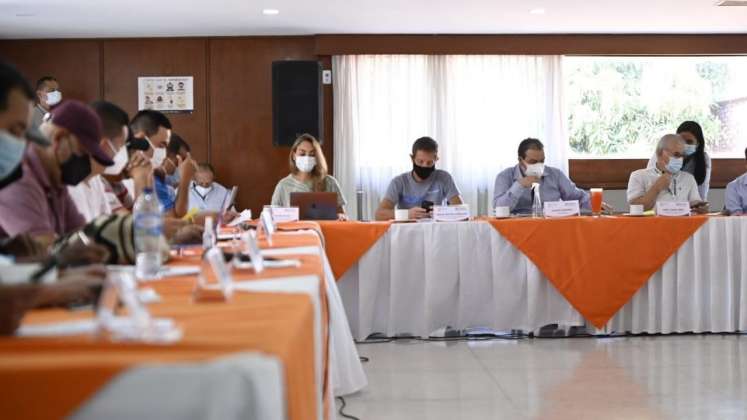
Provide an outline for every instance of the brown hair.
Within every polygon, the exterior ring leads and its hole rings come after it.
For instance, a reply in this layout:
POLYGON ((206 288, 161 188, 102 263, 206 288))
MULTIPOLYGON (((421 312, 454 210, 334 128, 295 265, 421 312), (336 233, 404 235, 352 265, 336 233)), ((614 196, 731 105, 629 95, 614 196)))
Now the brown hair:
POLYGON ((291 148, 289 156, 289 164, 291 173, 295 175, 299 172, 294 159, 298 147, 302 142, 307 142, 311 143, 314 149, 317 163, 310 175, 313 182, 313 190, 318 192, 326 190, 325 179, 328 173, 328 167, 320 143, 315 137, 310 134, 302 134, 296 139, 291 148))

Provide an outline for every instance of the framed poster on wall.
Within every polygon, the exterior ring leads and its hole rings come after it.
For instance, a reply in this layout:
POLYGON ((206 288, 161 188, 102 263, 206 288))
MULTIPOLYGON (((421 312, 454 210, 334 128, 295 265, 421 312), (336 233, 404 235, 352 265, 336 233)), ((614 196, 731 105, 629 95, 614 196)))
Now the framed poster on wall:
POLYGON ((194 110, 193 81, 193 76, 162 76, 158 77, 138 77, 138 110, 144 110, 149 109, 164 112, 178 113, 181 112, 191 112, 194 110))

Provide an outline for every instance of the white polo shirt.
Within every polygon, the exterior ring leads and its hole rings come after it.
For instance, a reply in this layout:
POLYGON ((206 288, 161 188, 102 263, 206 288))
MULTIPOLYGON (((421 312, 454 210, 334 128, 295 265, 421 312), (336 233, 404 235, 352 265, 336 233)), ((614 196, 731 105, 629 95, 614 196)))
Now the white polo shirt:
MULTIPOLYGON (((701 199, 696 181, 693 175, 685 171, 681 171, 673 176, 669 187, 661 191, 658 195, 656 201, 666 201, 691 202, 701 201, 701 199)), ((627 199, 629 203, 634 200, 643 196, 649 191, 663 172, 654 167, 634 171, 630 176, 627 191, 627 199)))
POLYGON ((85 219, 87 223, 99 216, 104 215, 111 214, 112 210, 108 199, 105 185, 103 180, 99 174, 87 180, 81 182, 75 186, 68 186, 68 192, 80 213, 85 219))

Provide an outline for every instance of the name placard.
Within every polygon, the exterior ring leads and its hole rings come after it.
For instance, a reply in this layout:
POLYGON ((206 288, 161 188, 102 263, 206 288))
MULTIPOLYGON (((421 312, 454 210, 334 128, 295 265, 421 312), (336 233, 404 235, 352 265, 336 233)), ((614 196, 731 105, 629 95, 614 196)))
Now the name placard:
POLYGON ((225 262, 223 253, 218 247, 214 247, 206 252, 205 256, 213 272, 219 283, 222 292, 226 300, 232 296, 233 292, 233 281, 229 266, 225 262))
POLYGON ((689 202, 679 201, 673 202, 661 201, 656 203, 656 214, 659 216, 671 217, 684 216, 689 216, 691 213, 691 208, 689 202))
POLYGON ((441 222, 452 222, 469 220, 470 216, 469 205, 465 204, 460 205, 440 206, 433 206, 433 220, 441 222))
POLYGON ((557 218, 575 216, 580 215, 580 206, 577 200, 571 201, 562 201, 544 202, 544 216, 548 218, 557 218))
POLYGON ((291 222, 295 222, 299 220, 299 207, 272 207, 271 210, 273 220, 277 223, 291 222))
POLYGON ((251 263, 256 274, 257 273, 261 273, 264 268, 264 259, 261 253, 254 231, 247 231, 242 234, 242 238, 244 245, 244 253, 248 255, 251 259, 251 263))

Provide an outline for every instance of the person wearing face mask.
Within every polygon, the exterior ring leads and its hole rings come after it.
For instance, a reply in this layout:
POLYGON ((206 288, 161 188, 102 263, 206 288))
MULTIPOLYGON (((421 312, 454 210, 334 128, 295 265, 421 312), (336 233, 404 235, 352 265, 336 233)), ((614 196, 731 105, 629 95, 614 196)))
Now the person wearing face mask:
POLYGON ((345 209, 346 201, 342 194, 338 181, 328 173, 328 167, 319 142, 316 138, 309 134, 303 134, 297 138, 291 148, 289 156, 289 164, 291 173, 286 177, 280 180, 276 186, 271 201, 271 205, 286 207, 290 206, 290 193, 295 192, 333 192, 337 194, 338 207, 337 211, 339 219, 345 219, 345 209))
POLYGON ((179 135, 175 133, 172 133, 167 147, 166 148, 166 159, 164 160, 160 169, 163 173, 166 185, 177 190, 180 183, 180 174, 177 169, 179 161, 183 161, 190 158, 191 148, 187 142, 179 135))
POLYGON ((171 130, 172 126, 169 120, 163 113, 152 110, 139 111, 133 118, 130 127, 136 139, 144 139, 149 143, 150 149, 145 152, 150 158, 153 171, 153 186, 156 193, 166 215, 179 218, 185 216, 188 210, 189 188, 197 165, 188 153, 183 158, 177 150, 176 159, 168 159, 168 153, 167 149, 172 137, 171 130), (166 175, 177 175, 179 180, 176 191, 166 183, 166 175))
MULTIPOLYGON (((702 200, 707 201, 712 168, 711 159, 708 153, 705 152, 705 141, 702 128, 696 121, 684 121, 677 129, 676 133, 682 137, 685 143, 684 156, 682 171, 688 172, 694 176, 698 185, 698 190, 702 200)), ((655 154, 648 162, 647 168, 652 168, 656 166, 658 158, 655 154)))
POLYGON ((408 209, 410 219, 419 219, 429 217, 428 203, 435 205, 449 204, 454 205, 463 203, 460 192, 449 172, 435 168, 438 160, 438 143, 430 137, 423 137, 416 140, 413 144, 411 157, 413 169, 397 176, 391 181, 375 215, 377 220, 393 220, 395 204, 398 209, 408 209))
POLYGON ((538 183, 541 202, 556 201, 578 201, 582 209, 590 210, 590 197, 588 193, 576 187, 574 183, 559 169, 545 166, 545 157, 544 146, 540 140, 533 138, 527 138, 520 143, 518 149, 518 164, 502 171, 496 177, 494 189, 493 207, 509 207, 512 214, 531 214, 534 200, 533 185, 538 183))
POLYGON ((208 163, 200 163, 197 167, 192 187, 190 188, 189 207, 190 210, 195 209, 201 212, 221 212, 223 203, 230 191, 214 180, 215 174, 213 167, 208 163))
MULTIPOLYGON (((729 183, 726 188, 725 195, 725 202, 724 213, 733 216, 741 216, 747 214, 747 172, 729 183)), ((745 150, 745 158, 747 161, 747 147, 745 150)))
POLYGON ((13 236, 26 233, 52 239, 58 235, 63 235, 82 227, 86 223, 69 195, 66 186, 77 185, 91 174, 91 157, 103 166, 113 165, 112 159, 100 148, 101 134, 101 123, 94 111, 83 103, 71 100, 63 103, 53 109, 49 115, 49 119, 42 124, 41 130, 50 141, 51 145, 47 147, 32 143, 28 144, 25 150, 22 166, 23 174, 19 180, 0 191, 0 236, 13 236))
POLYGON ((119 198, 114 194, 111 184, 107 181, 106 176, 114 178, 121 174, 128 161, 128 157, 125 143, 128 136, 128 118, 126 112, 114 104, 103 101, 95 101, 91 106, 99 117, 102 124, 102 136, 99 146, 112 160, 114 164, 107 167, 100 165, 95 159, 91 159, 92 174, 77 185, 68 187, 68 191, 79 211, 89 223, 101 215, 107 215, 123 208, 119 198))
POLYGON ((699 193, 697 184, 693 175, 682 170, 685 153, 685 143, 681 136, 674 134, 667 134, 660 139, 656 148, 657 161, 655 167, 637 170, 630 175, 627 192, 627 199, 629 204, 638 204, 643 205, 645 210, 653 209, 657 201, 668 201, 689 202, 694 211, 704 213, 708 211, 707 203, 702 201, 699 193))
POLYGON ((37 128, 42 124, 44 115, 49 112, 52 107, 58 104, 62 101, 62 96, 57 79, 51 76, 44 76, 37 81, 36 90, 36 96, 37 102, 32 114, 31 127, 37 128))

